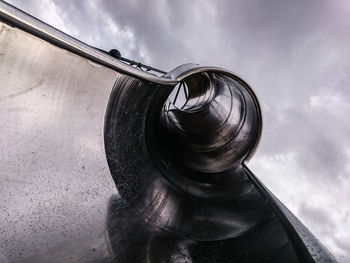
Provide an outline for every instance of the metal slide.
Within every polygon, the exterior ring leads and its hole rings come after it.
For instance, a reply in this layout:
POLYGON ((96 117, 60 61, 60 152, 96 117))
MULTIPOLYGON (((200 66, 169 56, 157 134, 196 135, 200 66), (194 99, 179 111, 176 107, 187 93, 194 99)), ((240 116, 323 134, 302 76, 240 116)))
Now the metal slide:
POLYGON ((162 76, 140 70, 108 54, 78 41, 3 2, 0 2, 0 262, 284 262, 336 262, 334 258, 292 214, 274 197, 245 165, 244 161, 251 157, 259 141, 262 124, 259 104, 251 88, 241 79, 229 71, 213 67, 201 67, 190 64, 181 66, 162 76))

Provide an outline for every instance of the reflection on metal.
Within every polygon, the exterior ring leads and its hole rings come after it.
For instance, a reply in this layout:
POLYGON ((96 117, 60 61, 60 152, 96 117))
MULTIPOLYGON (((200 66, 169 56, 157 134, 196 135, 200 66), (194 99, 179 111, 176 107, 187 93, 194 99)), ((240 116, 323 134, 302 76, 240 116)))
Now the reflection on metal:
POLYGON ((150 66, 143 64, 144 63, 134 61, 121 56, 121 54, 118 49, 113 49, 108 52, 98 49, 99 50, 105 53, 107 53, 113 57, 123 62, 124 62, 133 67, 146 72, 151 72, 164 75, 166 72, 150 66))
POLYGON ((120 60, 125 62, 129 64, 129 65, 141 70, 148 72, 154 72, 159 73, 163 75, 167 73, 166 72, 155 68, 136 61, 132 60, 122 57, 120 57, 120 60))
POLYGON ((228 71, 212 67, 200 67, 190 64, 179 67, 160 78, 135 69, 91 48, 0 2, 0 80, 0 150, 0 262, 335 262, 334 258, 290 212, 268 190, 243 163, 252 156, 259 140, 262 126, 260 108, 254 93, 244 81, 228 71))
POLYGON ((187 105, 189 97, 188 94, 188 88, 186 82, 182 80, 175 86, 172 92, 169 96, 167 102, 168 103, 163 106, 165 107, 164 110, 167 111, 177 109, 185 109, 183 108, 187 105))

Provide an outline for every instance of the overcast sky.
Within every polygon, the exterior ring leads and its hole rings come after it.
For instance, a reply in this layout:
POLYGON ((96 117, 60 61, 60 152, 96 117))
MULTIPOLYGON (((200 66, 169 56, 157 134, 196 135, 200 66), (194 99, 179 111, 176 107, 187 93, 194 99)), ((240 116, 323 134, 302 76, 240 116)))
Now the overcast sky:
POLYGON ((99 1, 45 0, 11 0, 10 3, 75 37, 87 43, 106 50, 118 48, 123 56, 146 63, 164 70, 169 70, 181 64, 190 62, 223 67, 235 72, 249 83, 256 92, 262 105, 264 126, 261 142, 257 152, 248 165, 281 201, 285 203, 318 238, 333 252, 340 262, 350 263, 350 0, 298 0, 178 1, 121 1, 103 0, 99 1))

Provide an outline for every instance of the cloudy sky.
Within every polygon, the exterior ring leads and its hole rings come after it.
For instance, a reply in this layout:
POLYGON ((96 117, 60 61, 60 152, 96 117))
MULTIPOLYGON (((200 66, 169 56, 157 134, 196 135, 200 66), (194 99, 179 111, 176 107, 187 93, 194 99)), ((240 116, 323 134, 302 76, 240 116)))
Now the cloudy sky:
POLYGON ((264 127, 261 143, 249 166, 264 183, 273 191, 336 256, 340 262, 350 262, 350 0, 298 0, 174 1, 157 0, 153 1, 71 0, 11 0, 10 3, 75 37, 89 44, 107 50, 118 47, 123 56, 147 63, 164 70, 169 70, 181 64, 190 62, 223 67, 235 72, 249 83, 257 93, 263 109, 264 127))

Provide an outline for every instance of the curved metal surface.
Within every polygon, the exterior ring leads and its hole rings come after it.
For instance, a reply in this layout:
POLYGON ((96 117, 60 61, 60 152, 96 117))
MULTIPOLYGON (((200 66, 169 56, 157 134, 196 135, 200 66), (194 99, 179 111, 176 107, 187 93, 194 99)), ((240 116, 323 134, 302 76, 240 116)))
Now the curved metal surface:
POLYGON ((180 163, 193 171, 213 174, 240 165, 243 161, 251 157, 260 139, 262 124, 260 106, 254 93, 248 85, 240 78, 230 72, 211 67, 195 67, 188 71, 188 64, 174 70, 174 72, 183 72, 177 76, 173 73, 168 74, 186 85, 188 95, 185 104, 180 108, 169 98, 165 104, 161 115, 163 129, 163 133, 167 133, 159 143, 168 157, 180 163), (167 149, 172 149, 170 154, 167 149))
POLYGON ((214 183, 203 183, 183 175, 172 165, 159 164, 156 160, 163 158, 155 142, 163 135, 156 132, 162 125, 161 111, 171 89, 147 84, 139 80, 129 78, 118 80, 114 86, 107 111, 105 127, 105 142, 108 162, 120 196, 110 205, 111 216, 108 231, 114 256, 117 262, 178 262, 179 260, 187 262, 226 262, 230 260, 241 262, 278 262, 283 259, 287 262, 298 262, 294 249, 281 225, 270 208, 247 176, 245 169, 241 166, 231 167, 224 172, 216 173, 218 180, 214 183), (180 180, 183 184, 176 184, 169 175, 180 180), (266 242, 267 239, 275 239, 273 243, 266 242))
POLYGON ((245 82, 228 71, 213 67, 183 66, 171 72, 163 79, 121 67, 106 57, 87 49, 84 45, 48 28, 36 21, 1 3, 1 17, 38 37, 0 22, 0 76, 2 81, 0 97, 0 165, 0 262, 336 262, 333 258, 292 215, 257 179, 243 163, 251 155, 258 142, 261 131, 261 115, 259 105, 253 92, 245 82), (179 108, 170 94, 178 82, 186 83, 186 103, 179 108), (44 40, 55 42, 55 46, 44 40))
POLYGON ((107 246, 94 250, 105 243, 105 231, 108 203, 111 196, 117 194, 106 160, 103 140, 103 124, 106 105, 115 80, 120 74, 50 44, 13 27, 0 23, 0 74, 1 78, 0 109, 0 147, 1 151, 0 160, 0 262, 78 262, 82 256, 88 255, 90 262, 108 256, 107 246))

